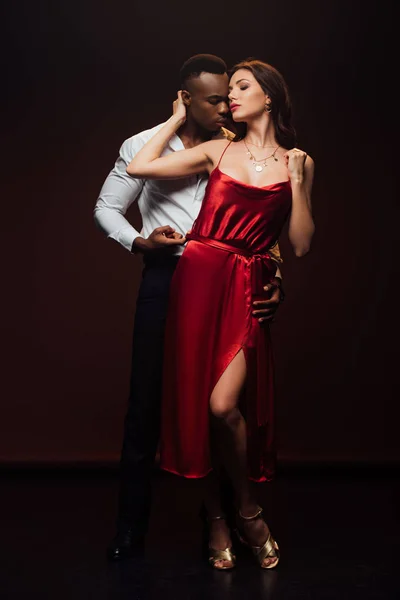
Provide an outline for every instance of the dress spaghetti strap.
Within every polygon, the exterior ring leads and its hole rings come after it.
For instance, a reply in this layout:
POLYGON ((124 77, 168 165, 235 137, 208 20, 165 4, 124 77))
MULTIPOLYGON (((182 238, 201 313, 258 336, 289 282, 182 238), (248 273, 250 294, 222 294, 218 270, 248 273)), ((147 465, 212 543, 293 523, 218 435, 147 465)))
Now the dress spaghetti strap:
POLYGON ((232 142, 232 140, 231 139, 224 149, 220 157, 217 165, 216 166, 217 170, 218 169, 221 161, 226 151, 232 142))

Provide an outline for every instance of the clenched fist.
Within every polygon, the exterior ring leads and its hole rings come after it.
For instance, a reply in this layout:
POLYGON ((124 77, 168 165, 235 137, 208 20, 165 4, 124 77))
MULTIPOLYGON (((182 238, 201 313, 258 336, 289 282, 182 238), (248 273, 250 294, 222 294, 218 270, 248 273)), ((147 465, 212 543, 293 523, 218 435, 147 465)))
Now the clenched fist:
POLYGON ((304 173, 304 167, 307 156, 307 153, 297 148, 293 148, 287 152, 283 155, 286 165, 288 169, 290 179, 303 179, 304 173))
POLYGON ((171 226, 167 225, 167 226, 158 227, 146 239, 142 237, 137 237, 134 241, 132 247, 132 252, 140 251, 144 253, 162 249, 173 246, 185 244, 186 238, 181 234, 175 231, 171 226))

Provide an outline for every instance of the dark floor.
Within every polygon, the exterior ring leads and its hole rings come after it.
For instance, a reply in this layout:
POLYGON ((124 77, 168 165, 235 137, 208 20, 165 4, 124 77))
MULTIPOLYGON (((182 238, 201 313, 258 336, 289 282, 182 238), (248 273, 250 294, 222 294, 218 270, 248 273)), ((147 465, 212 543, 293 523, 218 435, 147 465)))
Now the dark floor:
POLYGON ((265 508, 270 526, 281 547, 282 557, 278 569, 263 572, 248 555, 241 553, 236 571, 215 573, 201 558, 201 530, 198 516, 198 482, 184 480, 168 474, 156 473, 154 479, 154 508, 145 559, 109 565, 105 558, 105 547, 114 533, 114 516, 117 488, 117 473, 113 471, 54 470, 28 471, 3 471, 1 475, 1 515, 0 598, 4 600, 15 598, 90 600, 117 599, 142 600, 252 599, 313 600, 400 599, 399 524, 400 488, 398 470, 377 468, 365 469, 281 469, 274 483, 258 485, 259 501, 265 508))

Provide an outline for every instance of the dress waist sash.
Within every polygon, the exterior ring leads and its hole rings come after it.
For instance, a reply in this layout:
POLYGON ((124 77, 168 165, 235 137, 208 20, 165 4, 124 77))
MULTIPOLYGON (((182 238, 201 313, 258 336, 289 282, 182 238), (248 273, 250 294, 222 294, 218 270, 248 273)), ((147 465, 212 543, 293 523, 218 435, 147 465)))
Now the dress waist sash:
MULTIPOLYGON (((252 293, 256 295, 260 293, 260 284, 265 276, 269 280, 276 274, 277 263, 268 251, 264 253, 253 253, 246 249, 242 249, 226 242, 205 237, 194 232, 190 232, 186 235, 186 239, 196 241, 209 246, 245 257, 248 265, 251 269, 251 285, 252 293)), ((262 284, 265 285, 270 281, 266 281, 262 284)))
MULTIPOLYGON (((253 253, 249 250, 238 248, 229 243, 202 236, 194 232, 191 232, 186 235, 186 239, 196 241, 209 246, 244 257, 246 266, 246 275, 250 315, 252 308, 252 301, 257 298, 259 299, 263 297, 263 288, 275 275, 277 267, 277 263, 268 252, 262 253, 253 253)), ((260 374, 260 369, 264 370, 268 364, 265 344, 262 336, 257 336, 257 343, 258 347, 257 358, 259 364, 258 371, 259 375, 255 383, 258 389, 255 416, 258 426, 266 426, 271 419, 270 408, 264 400, 267 396, 264 379, 260 374)), ((256 326, 261 326, 257 322, 256 326)), ((269 381, 268 385, 272 385, 269 381)))
POLYGON ((248 258, 261 259, 266 259, 273 260, 271 255, 268 251, 264 253, 254 253, 249 250, 236 247, 232 244, 223 241, 217 240, 200 235, 194 232, 188 232, 185 239, 190 240, 197 241, 206 245, 210 246, 229 252, 237 254, 244 256, 248 258))

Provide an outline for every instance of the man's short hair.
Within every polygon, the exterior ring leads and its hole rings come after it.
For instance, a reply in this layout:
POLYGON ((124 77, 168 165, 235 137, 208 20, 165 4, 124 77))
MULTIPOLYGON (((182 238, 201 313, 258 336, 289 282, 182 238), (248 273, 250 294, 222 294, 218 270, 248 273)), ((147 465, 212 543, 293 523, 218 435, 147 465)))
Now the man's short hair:
POLYGON ((199 77, 202 73, 223 74, 227 72, 227 66, 224 60, 215 55, 209 54, 197 54, 185 61, 180 70, 180 86, 183 90, 187 85, 188 81, 194 78, 199 77))

